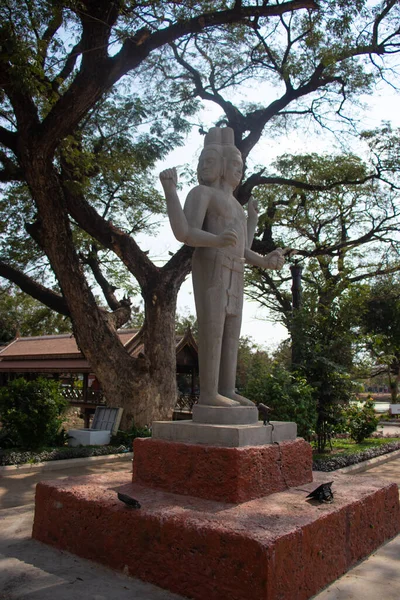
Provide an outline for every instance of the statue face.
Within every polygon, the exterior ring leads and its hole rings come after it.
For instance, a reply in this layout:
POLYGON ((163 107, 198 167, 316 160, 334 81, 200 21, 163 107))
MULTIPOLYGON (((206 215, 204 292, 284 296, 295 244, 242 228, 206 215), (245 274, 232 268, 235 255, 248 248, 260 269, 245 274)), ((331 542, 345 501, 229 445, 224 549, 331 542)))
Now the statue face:
POLYGON ((199 184, 210 185, 219 179, 222 173, 222 157, 214 148, 206 148, 201 152, 197 171, 199 184))
POLYGON ((243 174, 243 163, 240 152, 235 148, 233 148, 226 151, 225 159, 226 163, 225 168, 225 180, 235 189, 240 182, 243 174))

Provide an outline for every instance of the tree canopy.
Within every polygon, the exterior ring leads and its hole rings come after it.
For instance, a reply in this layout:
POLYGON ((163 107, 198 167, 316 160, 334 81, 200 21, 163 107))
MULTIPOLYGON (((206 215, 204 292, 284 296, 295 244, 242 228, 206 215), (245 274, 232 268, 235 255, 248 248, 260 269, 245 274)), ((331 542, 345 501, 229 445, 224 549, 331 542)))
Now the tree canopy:
POLYGON ((400 288, 398 275, 393 275, 376 279, 371 286, 363 290, 361 297, 359 322, 361 331, 366 337, 366 346, 374 362, 371 375, 376 376, 382 373, 387 374, 391 390, 392 402, 397 402, 400 383, 400 288))
MULTIPOLYGON (((0 103, 0 181, 3 185, 0 275, 48 306, 71 318, 77 341, 95 371, 110 401, 127 408, 126 417, 144 425, 154 417, 169 414, 174 401, 174 317, 177 291, 189 271, 191 250, 183 247, 162 267, 157 267, 139 247, 133 236, 144 227, 149 227, 148 214, 164 210, 148 171, 158 159, 179 143, 192 124, 201 102, 211 101, 221 108, 221 123, 234 128, 236 143, 245 161, 263 134, 273 134, 275 127, 292 127, 310 118, 320 125, 334 128, 360 93, 370 92, 377 81, 391 79, 391 56, 399 51, 399 4, 394 0, 381 3, 295 0, 280 3, 252 2, 141 2, 98 0, 5 0, 0 7, 1 82, 0 103), (114 330, 130 319, 129 298, 114 294, 119 285, 128 293, 137 284, 145 301, 144 358, 132 359, 121 345, 114 330), (256 86, 266 85, 268 101, 234 103, 235 94, 251 83, 256 86), (104 299, 99 305, 92 289, 95 281, 103 291, 104 299)), ((282 183, 303 190, 308 184, 288 176, 269 173, 265 166, 247 173, 236 195, 243 205, 258 185, 282 183)), ((269 222, 256 249, 265 254, 278 245, 269 222)), ((375 165, 373 177, 382 177, 382 164, 375 165)))
MULTIPOLYGON (((354 283, 399 271, 400 241, 397 234, 399 224, 400 198, 398 183, 398 173, 394 170, 390 174, 390 181, 386 182, 371 176, 372 168, 353 153, 327 155, 283 155, 276 160, 275 165, 283 180, 290 176, 297 182, 297 186, 275 185, 259 187, 256 195, 260 206, 259 234, 262 240, 255 243, 256 247, 267 240, 273 226, 275 240, 285 247, 295 249, 294 261, 305 266, 303 270, 303 282, 314 296, 316 311, 329 310, 335 300, 354 283)), ((290 329, 291 294, 288 285, 291 278, 285 273, 273 279, 268 275, 254 269, 248 280, 251 285, 249 295, 280 313, 280 317, 290 329)))

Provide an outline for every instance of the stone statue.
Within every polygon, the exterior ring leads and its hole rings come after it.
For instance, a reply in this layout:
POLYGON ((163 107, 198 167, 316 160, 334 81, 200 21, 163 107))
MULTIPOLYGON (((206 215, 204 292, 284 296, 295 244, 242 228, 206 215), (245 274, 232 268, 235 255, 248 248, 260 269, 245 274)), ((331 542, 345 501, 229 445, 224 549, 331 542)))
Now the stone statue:
POLYGON ((159 174, 164 189, 169 217, 173 233, 179 241, 196 248, 193 255, 192 264, 193 285, 198 323, 198 335, 200 390, 199 405, 220 406, 255 406, 252 402, 235 392, 236 366, 242 315, 244 262, 263 268, 281 269, 284 263, 283 249, 278 249, 265 256, 261 256, 250 249, 257 221, 257 210, 254 202, 250 202, 248 220, 242 207, 232 194, 240 182, 243 174, 243 164, 240 152, 234 145, 233 129, 227 128, 215 128, 210 130, 206 136, 197 171, 199 184, 189 192, 183 211, 176 191, 177 179, 176 169, 168 169, 159 174))

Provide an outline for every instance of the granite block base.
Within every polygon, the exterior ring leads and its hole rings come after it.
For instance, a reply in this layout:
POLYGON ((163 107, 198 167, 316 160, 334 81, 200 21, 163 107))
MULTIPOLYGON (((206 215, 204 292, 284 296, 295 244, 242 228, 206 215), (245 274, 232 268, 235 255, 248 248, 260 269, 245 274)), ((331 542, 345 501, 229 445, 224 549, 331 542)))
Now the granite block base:
POLYGON ((167 441, 182 442, 194 444, 206 444, 212 446, 236 447, 265 445, 287 440, 295 440, 297 436, 297 425, 293 422, 282 422, 272 421, 264 426, 260 421, 253 424, 215 424, 197 423, 190 420, 180 421, 155 421, 152 425, 152 439, 162 439, 167 441))

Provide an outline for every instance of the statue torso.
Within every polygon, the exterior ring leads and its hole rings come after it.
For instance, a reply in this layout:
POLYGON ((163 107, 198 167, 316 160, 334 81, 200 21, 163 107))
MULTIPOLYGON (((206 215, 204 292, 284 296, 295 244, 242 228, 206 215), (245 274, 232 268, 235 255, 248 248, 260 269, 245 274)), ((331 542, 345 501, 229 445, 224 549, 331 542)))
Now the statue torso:
POLYGON ((202 229, 216 235, 220 234, 227 229, 234 229, 238 237, 236 247, 226 247, 221 250, 225 253, 243 259, 246 240, 246 216, 242 207, 232 194, 227 194, 220 190, 209 188, 209 192, 211 195, 208 206, 202 229))

